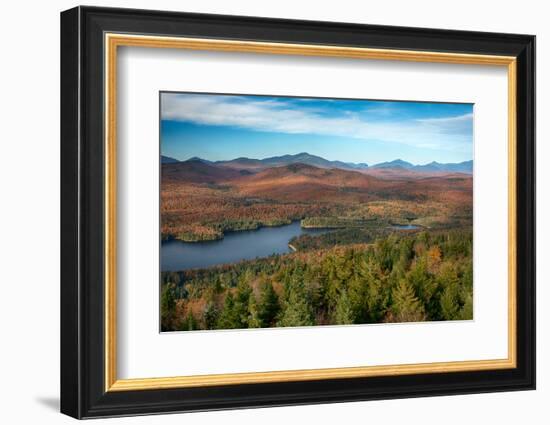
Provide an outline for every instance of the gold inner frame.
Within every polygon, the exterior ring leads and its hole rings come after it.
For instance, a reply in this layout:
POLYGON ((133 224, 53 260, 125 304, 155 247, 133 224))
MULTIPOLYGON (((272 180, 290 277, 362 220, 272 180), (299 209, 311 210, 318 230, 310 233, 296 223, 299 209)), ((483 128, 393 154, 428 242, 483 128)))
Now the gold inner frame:
POLYGON ((517 363, 516 352, 516 257, 517 253, 516 224, 516 57, 504 56, 346 47, 208 39, 169 37, 105 33, 105 135, 105 273, 105 391, 120 391, 260 383, 417 374, 491 370, 515 368, 517 363), (239 52, 270 54, 313 56, 402 61, 501 66, 507 67, 508 77, 508 357, 504 359, 463 361, 334 368, 242 373, 125 379, 117 379, 116 271, 117 260, 116 223, 116 182, 117 64, 117 49, 121 46, 239 52))

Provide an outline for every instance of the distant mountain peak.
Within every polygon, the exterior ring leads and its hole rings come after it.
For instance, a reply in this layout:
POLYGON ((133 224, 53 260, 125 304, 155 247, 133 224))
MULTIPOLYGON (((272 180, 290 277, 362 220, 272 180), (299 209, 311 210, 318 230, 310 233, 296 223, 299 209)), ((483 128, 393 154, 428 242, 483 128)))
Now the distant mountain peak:
POLYGON ((294 155, 289 155, 292 156, 293 156, 297 158, 316 158, 325 159, 319 156, 313 155, 306 152, 302 152, 294 155))
POLYGON ((170 163, 176 163, 180 162, 180 161, 174 158, 162 155, 161 156, 161 163, 165 164, 170 163))
POLYGON ((247 164, 255 164, 261 162, 261 160, 245 157, 239 157, 232 160, 226 161, 218 161, 216 162, 222 164, 227 163, 231 163, 231 162, 247 164))
POLYGON ((473 161, 469 160, 458 163, 440 163, 436 161, 433 161, 424 165, 417 165, 412 168, 416 171, 431 172, 455 172, 471 174, 473 171, 473 161))
POLYGON ((206 164, 212 164, 212 161, 207 160, 196 156, 191 158, 190 158, 184 162, 198 162, 206 164))
POLYGON ((401 159, 394 159, 396 160, 385 162, 379 163, 372 166, 372 168, 396 168, 394 167, 406 168, 406 169, 414 167, 414 165, 413 164, 408 162, 401 159))
POLYGON ((397 159, 393 161, 392 162, 392 163, 401 164, 410 165, 414 165, 409 162, 405 161, 401 159, 397 159))

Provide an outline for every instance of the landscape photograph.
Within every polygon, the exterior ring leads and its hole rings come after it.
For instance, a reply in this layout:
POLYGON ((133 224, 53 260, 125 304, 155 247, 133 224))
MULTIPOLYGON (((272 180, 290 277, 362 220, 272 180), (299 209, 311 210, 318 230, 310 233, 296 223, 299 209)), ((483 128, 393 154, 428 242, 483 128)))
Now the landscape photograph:
POLYGON ((474 115, 473 104, 174 92, 160 92, 160 328, 161 332, 447 321, 473 319, 473 129, 474 115))

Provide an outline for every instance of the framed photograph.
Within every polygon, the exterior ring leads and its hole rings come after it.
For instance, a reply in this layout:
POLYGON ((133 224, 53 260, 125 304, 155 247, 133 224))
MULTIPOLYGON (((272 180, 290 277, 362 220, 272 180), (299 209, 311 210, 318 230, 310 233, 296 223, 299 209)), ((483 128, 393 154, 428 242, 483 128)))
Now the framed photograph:
POLYGON ((79 7, 61 13, 61 192, 62 196, 61 363, 61 412, 80 418, 535 389, 535 36, 105 8, 79 7))

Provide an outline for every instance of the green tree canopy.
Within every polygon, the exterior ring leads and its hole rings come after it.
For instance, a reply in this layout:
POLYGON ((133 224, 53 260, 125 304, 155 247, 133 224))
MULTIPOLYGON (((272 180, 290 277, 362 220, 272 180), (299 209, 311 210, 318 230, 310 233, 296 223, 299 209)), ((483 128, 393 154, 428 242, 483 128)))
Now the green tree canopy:
POLYGON ((407 282, 407 280, 402 279, 392 292, 392 298, 393 302, 392 307, 392 314, 391 321, 396 322, 411 322, 424 320, 425 316, 424 309, 420 300, 416 296, 412 285, 407 282))

